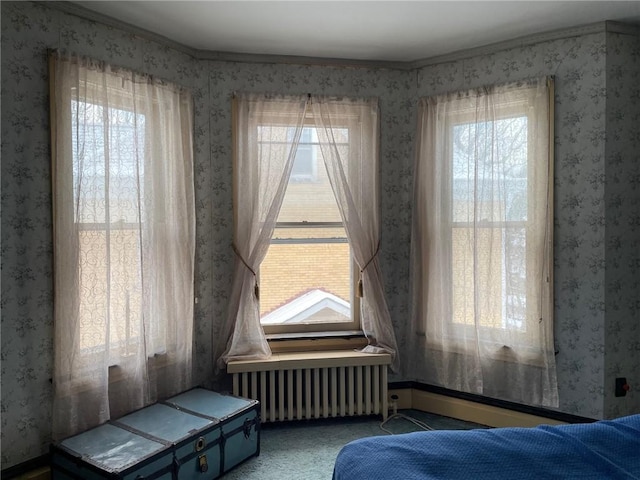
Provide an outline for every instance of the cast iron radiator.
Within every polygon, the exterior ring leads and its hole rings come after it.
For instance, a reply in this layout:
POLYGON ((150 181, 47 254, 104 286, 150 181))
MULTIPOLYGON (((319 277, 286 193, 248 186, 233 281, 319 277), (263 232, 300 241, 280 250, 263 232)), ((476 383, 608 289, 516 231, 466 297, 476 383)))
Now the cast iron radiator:
POLYGON ((387 354, 368 354, 352 351, 330 351, 324 352, 289 353, 275 354, 268 360, 254 361, 231 361, 226 370, 233 375, 233 394, 261 401, 261 422, 268 422, 379 414, 386 420, 388 412, 387 368, 392 358, 387 354))

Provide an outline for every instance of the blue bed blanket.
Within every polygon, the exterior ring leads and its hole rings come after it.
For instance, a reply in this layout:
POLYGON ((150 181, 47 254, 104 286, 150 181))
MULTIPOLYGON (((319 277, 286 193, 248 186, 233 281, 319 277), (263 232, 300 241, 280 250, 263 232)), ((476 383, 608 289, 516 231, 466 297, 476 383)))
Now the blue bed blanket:
POLYGON ((640 414, 612 420, 591 423, 553 426, 546 425, 533 428, 504 428, 450 431, 430 431, 396 435, 364 438, 349 443, 341 450, 336 459, 333 480, 418 480, 465 479, 472 480, 578 479, 582 480, 599 479, 640 480, 640 414))

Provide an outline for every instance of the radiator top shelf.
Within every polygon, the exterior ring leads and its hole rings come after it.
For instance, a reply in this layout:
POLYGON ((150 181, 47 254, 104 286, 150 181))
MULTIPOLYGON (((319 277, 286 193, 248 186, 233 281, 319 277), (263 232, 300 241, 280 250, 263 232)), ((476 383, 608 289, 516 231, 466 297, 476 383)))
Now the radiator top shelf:
POLYGON ((379 365, 389 365, 391 361, 391 355, 385 353, 381 354, 365 353, 353 350, 335 350, 331 351, 291 352, 273 354, 268 359, 250 360, 238 360, 227 362, 227 373, 235 373, 313 368, 322 368, 379 365))

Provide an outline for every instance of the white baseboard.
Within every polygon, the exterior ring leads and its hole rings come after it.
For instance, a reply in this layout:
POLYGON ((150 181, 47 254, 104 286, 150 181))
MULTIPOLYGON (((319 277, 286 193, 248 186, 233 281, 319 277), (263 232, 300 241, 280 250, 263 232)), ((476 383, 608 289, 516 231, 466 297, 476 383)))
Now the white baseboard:
POLYGON ((409 388, 389 390, 389 399, 393 395, 398 395, 397 404, 399 409, 405 409, 409 408, 493 427, 531 427, 543 424, 554 425, 566 423, 557 420, 479 403, 471 401, 420 390, 409 388))

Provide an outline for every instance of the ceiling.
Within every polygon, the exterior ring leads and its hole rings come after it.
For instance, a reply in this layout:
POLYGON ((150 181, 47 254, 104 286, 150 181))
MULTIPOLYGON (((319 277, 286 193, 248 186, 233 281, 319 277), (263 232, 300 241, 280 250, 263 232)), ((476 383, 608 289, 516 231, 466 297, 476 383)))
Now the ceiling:
POLYGON ((640 1, 334 1, 76 1, 72 3, 149 31, 194 49, 216 52, 302 56, 357 60, 406 62, 428 58, 524 36, 608 20, 640 24, 640 1))

